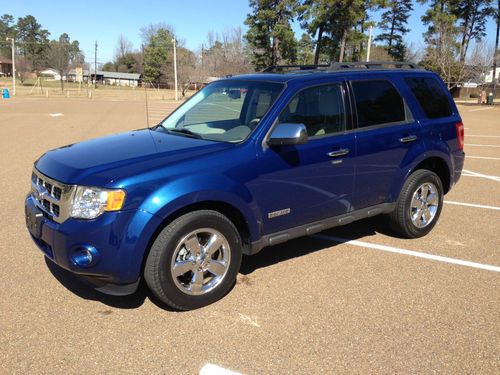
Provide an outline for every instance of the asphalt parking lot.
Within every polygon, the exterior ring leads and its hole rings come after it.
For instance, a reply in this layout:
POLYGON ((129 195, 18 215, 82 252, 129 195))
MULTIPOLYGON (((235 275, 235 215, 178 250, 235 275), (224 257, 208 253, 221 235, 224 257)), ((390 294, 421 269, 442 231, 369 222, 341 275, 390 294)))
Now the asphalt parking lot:
MULTIPOLYGON (((0 102, 0 180, 2 216, 0 231, 0 374, 126 374, 181 374, 216 373, 213 369, 223 368, 242 373, 448 373, 499 374, 500 367, 500 107, 459 106, 466 129, 466 159, 464 174, 459 183, 445 198, 446 202, 439 222, 431 234, 418 240, 405 240, 394 237, 381 218, 374 218, 267 249, 253 257, 245 257, 237 284, 229 295, 215 304, 199 310, 180 313, 166 310, 143 288, 130 297, 109 297, 93 291, 47 261, 31 241, 24 224, 23 201, 29 187, 32 164, 45 150, 102 135, 146 126, 144 103, 137 101, 100 101, 61 99, 41 100, 14 99, 0 102)), ((149 121, 155 123, 176 104, 150 102, 149 121)))

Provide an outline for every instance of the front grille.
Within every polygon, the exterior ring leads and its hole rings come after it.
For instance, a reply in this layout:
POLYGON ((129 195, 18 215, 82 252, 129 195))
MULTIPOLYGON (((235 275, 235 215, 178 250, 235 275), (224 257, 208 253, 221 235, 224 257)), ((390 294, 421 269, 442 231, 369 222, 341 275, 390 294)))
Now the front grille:
POLYGON ((48 178, 36 171, 34 171, 32 175, 32 195, 39 207, 52 216, 57 221, 61 214, 61 204, 64 204, 65 193, 69 193, 70 187, 64 184, 58 183, 53 180, 48 178))

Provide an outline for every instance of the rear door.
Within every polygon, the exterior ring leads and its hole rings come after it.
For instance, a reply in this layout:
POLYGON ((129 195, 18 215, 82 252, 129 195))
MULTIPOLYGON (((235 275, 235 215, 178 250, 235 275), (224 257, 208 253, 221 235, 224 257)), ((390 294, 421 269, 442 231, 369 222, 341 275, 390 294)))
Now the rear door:
POLYGON ((350 82, 351 98, 354 103, 356 123, 356 166, 355 189, 353 200, 354 209, 360 209, 395 200, 399 185, 404 177, 404 166, 410 164, 416 154, 424 152, 421 126, 414 118, 408 106, 395 83, 394 78, 384 77, 374 77, 370 79, 354 80, 350 82))

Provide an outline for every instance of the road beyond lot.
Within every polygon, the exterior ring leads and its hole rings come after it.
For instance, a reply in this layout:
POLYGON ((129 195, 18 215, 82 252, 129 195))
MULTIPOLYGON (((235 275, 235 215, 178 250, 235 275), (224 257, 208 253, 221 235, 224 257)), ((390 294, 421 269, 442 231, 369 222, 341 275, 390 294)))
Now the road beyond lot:
MULTIPOLYGON (((262 373, 338 374, 397 373, 499 374, 500 367, 500 108, 480 106, 459 106, 466 129, 466 159, 464 177, 446 198, 440 221, 429 236, 416 240, 404 240, 393 237, 380 216, 264 250, 254 257, 245 257, 237 284, 227 297, 211 306, 192 312, 173 312, 162 308, 144 287, 130 297, 110 297, 94 291, 46 260, 30 239, 24 224, 23 200, 29 188, 32 164, 45 150, 103 135, 146 126, 144 103, 137 101, 100 101, 62 99, 13 99, 0 102, 0 187, 3 212, 0 232, 0 374, 186 374, 211 373, 214 365, 245 374, 262 373)), ((177 105, 153 100, 150 104, 150 124, 154 124, 177 105)))

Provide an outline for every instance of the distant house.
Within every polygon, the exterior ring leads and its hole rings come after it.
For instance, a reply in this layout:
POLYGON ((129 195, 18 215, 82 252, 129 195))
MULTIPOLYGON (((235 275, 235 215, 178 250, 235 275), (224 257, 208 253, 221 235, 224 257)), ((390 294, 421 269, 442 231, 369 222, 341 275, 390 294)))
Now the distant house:
POLYGON ((98 70, 96 75, 93 73, 91 73, 90 77, 92 81, 97 77, 97 81, 104 85, 128 86, 133 87, 137 87, 141 80, 141 74, 137 73, 126 73, 116 72, 100 71, 98 70))
MULTIPOLYGON (((141 74, 135 73, 129 73, 113 72, 103 71, 97 70, 97 83, 103 85, 125 86, 136 87, 140 84, 141 80, 141 74)), ((83 70, 83 78, 82 76, 84 82, 93 82, 96 76, 93 72, 89 72, 88 70, 83 70)), ((76 69, 71 69, 68 74, 68 79, 71 81, 76 81, 76 69)))
POLYGON ((12 74, 12 61, 9 59, 0 56, 0 76, 11 76, 12 74))
MULTIPOLYGON (((45 77, 49 77, 57 81, 61 80, 61 76, 58 71, 54 70, 56 69, 48 68, 50 69, 46 69, 40 72, 40 75, 45 77)), ((66 76, 63 76, 63 80, 66 80, 66 76)))

